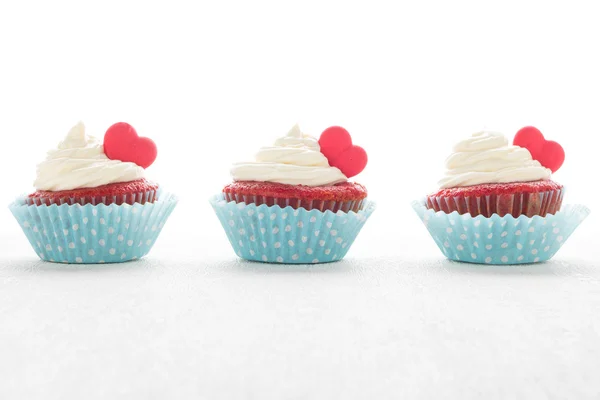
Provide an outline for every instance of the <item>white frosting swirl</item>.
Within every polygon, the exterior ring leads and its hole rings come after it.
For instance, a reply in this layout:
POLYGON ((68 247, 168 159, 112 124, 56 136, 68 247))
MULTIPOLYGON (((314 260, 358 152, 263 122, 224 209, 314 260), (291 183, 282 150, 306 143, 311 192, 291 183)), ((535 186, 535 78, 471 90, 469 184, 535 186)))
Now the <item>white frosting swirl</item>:
POLYGON ((258 181, 279 183, 293 185, 317 186, 332 185, 347 181, 347 177, 337 168, 330 166, 327 159, 320 151, 320 147, 316 138, 302 133, 297 123, 285 136, 276 140, 273 146, 261 148, 255 157, 257 161, 237 163, 232 166, 231 173, 234 181, 258 181))
POLYGON ((58 149, 50 150, 47 154, 47 158, 37 166, 37 176, 34 185, 37 190, 52 191, 59 191, 83 188, 91 188, 114 183, 133 181, 144 178, 144 169, 134 163, 111 160, 105 155, 102 143, 94 137, 86 135, 83 123, 79 122, 69 132, 64 140, 58 145, 58 149))
POLYGON ((446 188, 470 186, 487 183, 499 183, 524 182, 549 179, 552 171, 542 166, 537 160, 533 160, 529 151, 525 148, 509 145, 506 137, 501 133, 485 131, 473 134, 470 138, 459 143, 453 148, 454 152, 446 161, 446 176, 438 182, 441 188, 446 188))

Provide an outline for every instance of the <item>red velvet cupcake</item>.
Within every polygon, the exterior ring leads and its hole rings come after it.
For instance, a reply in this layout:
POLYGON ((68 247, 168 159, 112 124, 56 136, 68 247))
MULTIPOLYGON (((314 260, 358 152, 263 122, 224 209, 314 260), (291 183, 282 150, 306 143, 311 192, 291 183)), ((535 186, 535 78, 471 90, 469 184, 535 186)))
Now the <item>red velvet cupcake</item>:
POLYGON ((322 211, 329 210, 333 212, 341 211, 346 212, 352 211, 357 212, 362 208, 367 195, 367 190, 362 184, 347 182, 329 186, 316 187, 304 186, 294 186, 277 183, 249 181, 235 182, 226 186, 223 190, 226 200, 249 204, 265 204, 269 206, 277 205, 283 208, 289 206, 295 209, 302 208, 309 210, 316 209, 322 211))
POLYGON ((563 186, 551 180, 551 174, 559 169, 564 161, 564 152, 561 146, 555 142, 545 140, 540 131, 532 127, 526 127, 518 131, 511 146, 503 135, 493 132, 480 132, 455 146, 454 152, 448 159, 446 176, 440 182, 440 190, 411 204, 443 255, 452 261, 491 265, 516 265, 543 262, 551 259, 589 213, 589 209, 582 205, 563 205, 563 186))
POLYGON ((493 132, 480 132, 455 146, 454 152, 448 159, 446 177, 440 181, 440 190, 426 197, 426 208, 449 213, 469 214, 474 217, 480 215, 487 217, 497 214, 501 217, 508 215, 515 217, 522 215, 530 217, 554 214, 560 210, 563 198, 563 186, 550 180, 551 173, 557 170, 564 162, 564 153, 561 147, 550 142, 541 142, 539 138, 541 134, 535 127, 525 127, 517 133, 513 146, 509 146, 506 138, 501 134, 493 132), (538 148, 539 143, 551 143, 544 151, 538 148))
POLYGON ((26 198, 29 205, 76 204, 84 205, 117 204, 152 203, 157 200, 158 185, 148 181, 144 177, 146 167, 152 164, 157 154, 156 147, 150 139, 140 138, 132 127, 125 123, 116 123, 106 131, 103 144, 93 137, 86 135, 84 125, 80 123, 71 129, 64 141, 59 144, 58 149, 49 151, 47 159, 38 165, 37 178, 34 184, 37 190, 26 198))
POLYGON ((524 215, 531 217, 535 215, 544 216, 548 214, 554 214, 559 210, 562 203, 563 194, 562 185, 551 181, 536 181, 532 182, 504 183, 494 183, 463 187, 443 189, 427 197, 427 207, 434 210, 449 213, 456 211, 460 214, 482 215, 486 217, 497 214, 501 217, 509 214, 515 216, 524 215))
POLYGON ((257 153, 255 161, 235 164, 230 172, 235 182, 224 187, 223 192, 226 200, 239 203, 285 207, 302 208, 307 210, 357 212, 363 208, 368 192, 364 186, 357 183, 348 182, 348 178, 356 175, 362 171, 367 163, 367 154, 361 147, 353 145, 349 133, 341 127, 330 127, 322 133, 319 140, 301 132, 296 124, 287 135, 277 140, 273 146, 263 148, 257 153))
POLYGON ((29 205, 39 205, 66 204, 70 205, 77 204, 83 205, 88 204, 96 205, 101 204, 109 205, 114 204, 118 205, 140 203, 140 204, 153 203, 157 198, 158 185, 150 182, 145 179, 140 179, 135 181, 103 185, 92 188, 87 188, 59 191, 47 191, 39 190, 28 196, 27 200, 29 205))
POLYGON ((9 207, 37 255, 43 260, 52 262, 86 264, 120 263, 141 258, 148 254, 177 203, 177 197, 145 179, 145 169, 152 164, 157 155, 156 146, 150 139, 140 137, 128 123, 116 123, 106 131, 103 142, 86 134, 84 125, 78 122, 56 149, 49 151, 45 160, 37 166, 36 191, 28 196, 19 196, 9 207))
POLYGON ((375 209, 375 204, 367 199, 367 190, 363 185, 347 181, 362 171, 367 164, 367 155, 363 149, 353 145, 348 131, 339 127, 332 127, 325 130, 318 139, 302 133, 296 124, 285 137, 277 139, 273 145, 260 149, 254 161, 234 164, 231 171, 234 182, 225 186, 219 194, 209 200, 237 256, 250 261, 286 264, 330 263, 344 258, 367 220, 375 209))

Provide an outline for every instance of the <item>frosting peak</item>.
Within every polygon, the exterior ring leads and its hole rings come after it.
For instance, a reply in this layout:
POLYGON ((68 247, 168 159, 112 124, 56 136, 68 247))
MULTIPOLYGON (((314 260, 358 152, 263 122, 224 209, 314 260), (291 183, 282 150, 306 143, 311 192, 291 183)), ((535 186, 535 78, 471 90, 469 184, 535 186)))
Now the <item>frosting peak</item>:
POLYGON ((508 146, 508 139, 501 133, 490 131, 482 131, 473 134, 470 138, 457 143, 453 148, 454 152, 470 152, 486 150, 508 146))
POLYGON ((303 138, 304 137, 309 135, 304 135, 300 129, 299 124, 296 123, 288 132, 286 136, 287 137, 303 138))
POLYGON ((277 139, 274 144, 274 147, 305 147, 312 150, 316 151, 320 151, 320 147, 318 143, 317 139, 309 135, 302 133, 298 124, 295 124, 288 132, 285 136, 277 139))
POLYGON ((80 121, 69 131, 64 140, 60 142, 57 148, 49 151, 45 160, 37 165, 37 175, 34 185, 36 190, 53 191, 59 191, 83 188, 91 188, 114 183, 133 181, 144 178, 144 169, 133 163, 108 159, 104 152, 103 146, 99 140, 86 134, 84 124, 80 121))
POLYGON ((85 126, 81 120, 76 125, 72 127, 66 137, 58 146, 59 149, 65 149, 84 146, 86 137, 85 130, 85 126))
POLYGON ((446 161, 447 172, 445 176, 439 183, 441 188, 461 187, 489 183, 503 183, 532 181, 550 179, 551 171, 543 166, 537 161, 533 159, 529 151, 523 147, 509 145, 506 137, 501 133, 489 131, 482 131, 474 134, 469 138, 453 146, 454 153, 450 155, 446 161))
POLYGON ((294 185, 317 186, 331 185, 347 181, 347 177, 337 168, 330 166, 327 159, 320 151, 320 147, 317 139, 302 132, 296 123, 286 135, 276 140, 272 146, 261 148, 256 155, 254 162, 235 163, 230 171, 234 181, 257 181, 270 182, 294 185))

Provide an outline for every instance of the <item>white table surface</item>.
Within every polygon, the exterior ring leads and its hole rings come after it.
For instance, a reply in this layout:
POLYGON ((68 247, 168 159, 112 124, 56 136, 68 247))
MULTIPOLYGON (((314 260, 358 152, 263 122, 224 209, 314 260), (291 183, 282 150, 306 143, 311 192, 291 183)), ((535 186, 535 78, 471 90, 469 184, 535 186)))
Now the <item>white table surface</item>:
POLYGON ((387 225, 385 213, 375 213, 344 261, 326 265, 304 266, 273 266, 236 260, 215 217, 206 215, 206 233, 184 234, 183 212, 176 210, 149 257, 134 263, 95 266, 50 264, 38 261, 15 222, 3 219, 0 237, 0 399, 343 399, 432 398, 480 399, 599 399, 600 393, 600 273, 598 242, 600 230, 592 214, 550 263, 515 267, 476 266, 445 261, 416 217, 408 216, 403 234, 380 230, 387 225))

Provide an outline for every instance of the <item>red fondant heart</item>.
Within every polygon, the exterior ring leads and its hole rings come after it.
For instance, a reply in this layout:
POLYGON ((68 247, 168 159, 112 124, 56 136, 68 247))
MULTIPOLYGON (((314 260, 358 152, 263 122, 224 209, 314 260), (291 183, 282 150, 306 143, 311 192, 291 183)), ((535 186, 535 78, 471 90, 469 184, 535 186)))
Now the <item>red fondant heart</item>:
POLYGON ((352 140, 348 131, 341 127, 337 126, 333 126, 326 129, 320 136, 319 143, 322 152, 328 160, 330 165, 339 169, 349 178, 358 175, 366 167, 368 160, 366 151, 361 147, 352 144, 352 140))
POLYGON ((148 167, 153 163, 157 156, 157 148, 155 144, 151 139, 144 137, 139 137, 137 133, 133 127, 127 123, 123 122, 113 124, 106 132, 104 139, 104 152, 109 159, 127 162, 132 162, 144 168, 148 167))
POLYGON ((549 169, 554 173, 562 166, 565 158, 565 154, 561 145, 554 141, 546 140, 541 132, 536 128, 532 126, 528 126, 519 130, 515 136, 512 144, 528 149, 532 156, 532 158, 538 161, 545 167, 549 169))

